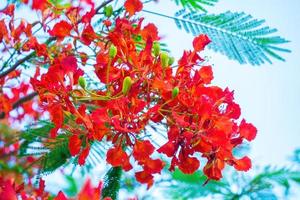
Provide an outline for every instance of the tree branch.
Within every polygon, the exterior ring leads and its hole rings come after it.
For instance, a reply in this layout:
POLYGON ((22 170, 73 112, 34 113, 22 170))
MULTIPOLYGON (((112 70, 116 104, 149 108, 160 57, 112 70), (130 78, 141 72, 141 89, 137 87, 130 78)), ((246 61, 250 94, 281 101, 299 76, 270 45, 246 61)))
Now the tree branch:
MULTIPOLYGON (((22 98, 21 98, 13 104, 12 108, 14 109, 18 107, 22 104, 33 99, 38 93, 37 92, 33 92, 29 94, 30 95, 25 96, 22 98)), ((1 112, 0 115, 0 119, 6 118, 5 117, 5 112, 1 112)))
MULTIPOLYGON (((0 74, 0 79, 4 77, 13 71, 19 66, 25 62, 26 61, 34 57, 35 55, 35 51, 32 52, 23 58, 19 60, 7 70, 1 73, 0 74)), ((44 43, 48 44, 57 39, 55 38, 57 37, 51 37, 44 43)))
MULTIPOLYGON (((19 66, 22 64, 35 56, 35 51, 31 52, 31 53, 19 60, 7 70, 1 73, 0 74, 0 79, 6 76, 10 73, 14 71, 19 66)), ((17 108, 19 106, 25 102, 30 100, 38 94, 35 92, 32 93, 20 99, 13 104, 13 109, 17 108)), ((100 9, 101 9, 113 1, 114 0, 107 0, 101 4, 95 9, 96 13, 98 13, 100 9)), ((57 39, 55 38, 57 37, 51 37, 44 43, 48 44, 57 39)), ((2 119, 5 117, 5 113, 4 112, 0 112, 0 119, 2 119)), ((78 22, 79 23, 81 22, 81 18, 78 22)))

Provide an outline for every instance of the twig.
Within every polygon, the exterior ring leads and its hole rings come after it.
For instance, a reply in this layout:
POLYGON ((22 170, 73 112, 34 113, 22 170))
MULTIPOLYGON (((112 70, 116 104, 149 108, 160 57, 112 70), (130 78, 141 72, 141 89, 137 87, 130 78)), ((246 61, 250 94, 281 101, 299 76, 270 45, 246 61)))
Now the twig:
MULTIPOLYGON (((23 58, 19 60, 7 70, 1 73, 0 74, 0 79, 4 77, 13 71, 19 66, 25 62, 26 61, 34 57, 35 55, 35 51, 32 52, 23 58)), ((56 37, 51 37, 44 43, 48 44, 53 41, 56 40, 56 37)))
MULTIPOLYGON (((37 92, 33 92, 29 94, 30 95, 25 96, 22 98, 21 98, 13 104, 12 108, 14 109, 18 107, 22 104, 34 98, 37 94, 37 92)), ((1 112, 0 115, 0 119, 6 118, 5 117, 5 112, 1 112)))

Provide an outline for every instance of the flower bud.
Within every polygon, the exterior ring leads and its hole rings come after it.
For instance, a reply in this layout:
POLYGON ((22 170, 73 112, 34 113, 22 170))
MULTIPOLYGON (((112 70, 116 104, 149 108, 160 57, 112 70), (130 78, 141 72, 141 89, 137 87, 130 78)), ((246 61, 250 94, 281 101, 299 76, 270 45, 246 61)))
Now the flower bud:
POLYGON ((178 87, 174 87, 176 88, 173 88, 172 93, 172 98, 176 98, 178 96, 179 92, 179 88, 178 87))
POLYGON ((158 56, 160 52, 160 44, 156 42, 153 44, 153 52, 155 56, 158 56))
POLYGON ((173 57, 169 57, 169 62, 168 63, 170 66, 173 65, 173 64, 175 60, 175 58, 173 57))
POLYGON ((110 5, 104 8, 104 15, 109 18, 109 16, 110 18, 113 13, 113 7, 110 5))
POLYGON ((167 53, 166 52, 162 52, 160 55, 161 63, 162 63, 162 67, 165 68, 169 66, 169 57, 167 53))
POLYGON ((117 50, 116 46, 115 46, 112 44, 109 49, 109 54, 110 58, 115 58, 115 57, 117 54, 117 50))
POLYGON ((86 88, 87 84, 85 78, 82 76, 80 76, 78 80, 78 82, 81 88, 82 87, 84 90, 86 88))
POLYGON ((132 79, 128 76, 126 77, 125 77, 123 81, 122 92, 125 96, 129 91, 131 87, 132 83, 132 79))

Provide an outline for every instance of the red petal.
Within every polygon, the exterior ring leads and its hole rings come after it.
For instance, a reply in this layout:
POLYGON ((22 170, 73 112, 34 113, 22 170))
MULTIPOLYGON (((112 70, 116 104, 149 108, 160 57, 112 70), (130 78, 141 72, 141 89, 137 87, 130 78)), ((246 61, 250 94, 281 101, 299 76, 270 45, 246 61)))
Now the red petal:
POLYGON ((129 158, 127 154, 120 148, 113 148, 108 150, 107 155, 106 161, 111 164, 111 165, 115 167, 120 166, 126 171, 128 171, 133 168, 132 167, 129 161, 129 158))
POLYGON ((48 0, 33 0, 32 3, 32 9, 41 10, 41 11, 45 10, 48 6, 49 5, 48 0))
POLYGON ((92 41, 98 38, 97 34, 94 31, 93 27, 90 25, 88 25, 83 31, 81 35, 81 41, 86 45, 90 45, 92 41))
POLYGON ((60 128, 62 126, 64 118, 63 114, 63 110, 60 104, 56 104, 51 106, 50 106, 48 110, 49 111, 52 122, 55 124, 56 128, 60 128))
POLYGON ((149 23, 149 24, 145 26, 141 33, 141 34, 145 41, 147 41, 148 38, 151 38, 153 42, 154 41, 159 39, 158 35, 158 31, 156 26, 152 23, 149 23))
POLYGON ((231 104, 230 102, 227 106, 226 111, 226 115, 229 115, 227 116, 234 119, 238 119, 239 118, 241 114, 241 110, 239 105, 233 102, 231 104))
POLYGON ((53 29, 49 31, 49 34, 52 36, 57 37, 61 39, 62 39, 67 36, 70 35, 70 31, 72 30, 72 25, 67 22, 63 20, 64 21, 61 21, 54 25, 53 29))
POLYGON ((75 73, 77 69, 78 65, 77 64, 77 59, 73 56, 68 56, 64 58, 63 58, 61 62, 61 64, 63 67, 63 69, 66 73, 71 72, 75 73))
POLYGON ((194 38, 193 42, 193 46, 195 51, 202 51, 205 47, 205 46, 211 42, 211 41, 208 37, 207 35, 203 34, 200 35, 195 38, 194 38))
POLYGON ((163 153, 167 155, 169 157, 175 156, 174 155, 177 149, 175 147, 174 143, 172 141, 168 141, 167 143, 162 146, 157 150, 159 153, 163 153))
POLYGON ((160 173, 163 168, 165 165, 165 164, 162 160, 158 159, 152 160, 154 159, 149 159, 145 162, 144 166, 144 170, 148 172, 153 174, 154 173, 160 173))
POLYGON ((78 164, 80 165, 84 165, 85 163, 85 161, 89 153, 90 147, 89 146, 85 148, 81 153, 78 158, 78 164))
POLYGON ((55 196, 54 200, 67 200, 67 198, 63 192, 61 190, 56 197, 55 196))
POLYGON ((13 4, 8 5, 2 12, 1 10, 1 12, 7 15, 12 16, 14 15, 15 7, 15 5, 13 4))
POLYGON ((241 122, 240 126, 239 127, 239 131, 241 136, 245 138, 246 140, 250 141, 254 139, 256 137, 257 131, 256 127, 255 127, 250 123, 245 123, 247 122, 243 119, 241 122))
POLYGON ((201 67, 201 68, 198 73, 199 73, 200 76, 203 81, 204 84, 208 84, 212 81, 214 77, 213 76, 212 67, 210 66, 205 66, 201 67))
POLYGON ((72 135, 69 139, 69 145, 68 143, 69 150, 71 155, 73 156, 77 155, 80 151, 82 142, 81 141, 78 135, 72 135))
POLYGON ((6 40, 8 40, 8 31, 6 25, 4 21, 4 20, 3 18, 0 22, 0 42, 2 42, 3 38, 6 40))
POLYGON ((246 156, 241 159, 234 160, 235 164, 234 163, 234 168, 239 171, 248 171, 251 167, 252 166, 250 158, 249 158, 246 156))
POLYGON ((172 111, 172 113, 174 120, 176 123, 177 124, 182 127, 187 127, 191 124, 185 120, 186 116, 187 115, 181 115, 177 114, 177 113, 176 111, 172 111))
POLYGON ((0 179, 0 199, 2 200, 6 199, 4 200, 16 200, 18 199, 17 196, 16 192, 13 186, 13 183, 11 181, 7 180, 3 180, 1 176, 0 179))
POLYGON ((180 159, 180 160, 178 164, 178 168, 184 173, 187 174, 191 174, 193 173, 199 168, 200 164, 199 160, 197 158, 193 157, 186 157, 188 158, 180 159))
POLYGON ((139 171, 141 172, 136 172, 135 174, 136 180, 140 182, 141 183, 146 183, 148 186, 148 190, 153 184, 153 175, 149 173, 148 173, 145 171, 139 171))
POLYGON ((76 199, 81 200, 97 200, 101 199, 100 196, 100 191, 98 187, 96 188, 94 188, 92 184, 90 179, 88 179, 81 190, 76 199))
POLYGON ((153 153, 155 148, 154 147, 149 140, 141 141, 136 140, 136 142, 133 149, 133 155, 136 160, 142 160, 146 159, 153 153))
POLYGON ((124 6, 126 10, 129 14, 131 16, 135 14, 137 12, 141 11, 143 7, 143 5, 140 0, 126 0, 126 1, 124 5, 124 6))
POLYGON ((218 159, 215 160, 211 161, 210 161, 207 163, 203 169, 204 174, 210 179, 216 180, 220 180, 222 177, 222 170, 224 167, 225 166, 223 161, 222 161, 218 159))

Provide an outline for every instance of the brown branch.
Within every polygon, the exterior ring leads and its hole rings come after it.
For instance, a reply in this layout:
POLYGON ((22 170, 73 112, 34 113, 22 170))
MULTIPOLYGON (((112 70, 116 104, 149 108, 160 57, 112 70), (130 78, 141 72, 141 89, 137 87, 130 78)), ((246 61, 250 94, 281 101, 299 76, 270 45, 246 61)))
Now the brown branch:
MULTIPOLYGON (((37 92, 33 92, 29 94, 28 95, 21 98, 13 104, 12 108, 14 109, 18 107, 22 104, 33 99, 38 93, 37 92)), ((5 112, 1 112, 0 115, 0 119, 6 118, 5 117, 5 112)))
POLYGON ((35 52, 33 52, 23 58, 19 60, 7 70, 1 73, 0 74, 0 79, 4 77, 16 69, 19 65, 23 64, 23 63, 31 58, 35 55, 35 52))
MULTIPOLYGON (((26 61, 34 57, 35 55, 35 51, 32 52, 23 58, 19 60, 7 70, 1 73, 0 74, 0 79, 4 77, 15 70, 15 69, 26 61)), ((51 37, 44 43, 48 44, 57 39, 55 37, 51 37)))

